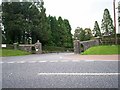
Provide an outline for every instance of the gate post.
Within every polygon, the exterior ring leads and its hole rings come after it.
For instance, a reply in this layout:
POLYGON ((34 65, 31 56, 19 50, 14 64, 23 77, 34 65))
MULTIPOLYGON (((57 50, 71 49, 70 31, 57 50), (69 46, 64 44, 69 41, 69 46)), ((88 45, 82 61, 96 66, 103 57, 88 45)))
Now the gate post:
POLYGON ((74 53, 76 54, 80 54, 81 53, 80 46, 80 41, 78 40, 74 40, 74 53))
POLYGON ((35 49, 37 54, 41 54, 42 52, 42 45, 39 41, 38 39, 37 42, 35 44, 35 49))

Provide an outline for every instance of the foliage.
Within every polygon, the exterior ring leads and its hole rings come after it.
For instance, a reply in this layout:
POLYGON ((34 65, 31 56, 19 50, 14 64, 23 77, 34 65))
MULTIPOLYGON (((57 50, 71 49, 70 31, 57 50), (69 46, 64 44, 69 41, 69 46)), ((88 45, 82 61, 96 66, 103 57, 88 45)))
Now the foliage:
POLYGON ((75 31, 74 35, 74 39, 76 39, 82 41, 90 40, 93 36, 92 37, 92 33, 90 28, 86 28, 83 30, 82 28, 78 27, 77 28, 75 31))
POLYGON ((93 31, 93 35, 96 37, 100 36, 101 38, 101 32, 97 21, 95 21, 94 29, 91 31, 93 31))
POLYGON ((43 46, 48 45, 52 46, 67 47, 72 47, 72 40, 71 27, 68 20, 66 19, 62 19, 62 17, 58 17, 60 18, 56 19, 57 18, 49 15, 48 18, 46 14, 46 10, 44 7, 44 2, 42 1, 40 2, 3 2, 2 5, 3 12, 2 17, 2 22, 4 26, 4 34, 6 39, 6 43, 8 44, 12 44, 17 42, 21 44, 31 43, 35 44, 38 39, 42 44, 43 46))
POLYGON ((108 9, 105 9, 104 12, 101 26, 103 36, 104 35, 110 35, 115 33, 114 30, 113 21, 110 14, 108 9))
POLYGON ((120 54, 120 52, 118 50, 120 47, 120 45, 103 45, 99 46, 95 46, 88 49, 81 54, 86 55, 107 55, 116 54, 120 54))

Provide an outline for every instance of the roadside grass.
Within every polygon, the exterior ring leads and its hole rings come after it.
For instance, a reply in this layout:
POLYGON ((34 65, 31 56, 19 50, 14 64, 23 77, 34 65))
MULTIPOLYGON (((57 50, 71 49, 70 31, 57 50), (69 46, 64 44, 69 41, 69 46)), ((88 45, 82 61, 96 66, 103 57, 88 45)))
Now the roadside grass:
POLYGON ((1 56, 16 56, 27 55, 31 54, 31 53, 19 50, 9 49, 3 49, 1 50, 0 48, 0 52, 2 52, 0 55, 1 56))
POLYGON ((120 45, 102 45, 98 46, 95 46, 88 49, 81 54, 83 55, 107 55, 120 54, 119 47, 120 49, 120 45))

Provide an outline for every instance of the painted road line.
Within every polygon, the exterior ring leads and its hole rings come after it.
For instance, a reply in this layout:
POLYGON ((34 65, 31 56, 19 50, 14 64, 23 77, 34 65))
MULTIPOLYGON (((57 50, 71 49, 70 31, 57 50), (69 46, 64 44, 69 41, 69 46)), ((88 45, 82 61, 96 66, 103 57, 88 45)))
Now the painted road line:
POLYGON ((116 61, 116 62, 120 61, 120 60, 93 60, 96 61, 100 61, 100 62, 104 61, 102 62, 107 61, 111 61, 109 62, 114 61, 112 62, 116 61))
POLYGON ((62 60, 59 62, 69 62, 69 60, 62 60))
POLYGON ((1 64, 5 62, 0 62, 0 64, 1 64))
POLYGON ((14 62, 6 62, 12 64, 12 63, 16 63, 14 62))
POLYGON ((19 61, 16 63, 25 63, 27 61, 19 61))
POLYGON ((56 62, 60 62, 58 61, 54 60, 56 61, 48 61, 50 62, 54 62, 52 63, 56 62))
POLYGON ((59 58, 61 59, 64 58, 60 56, 59 58))
POLYGON ((73 76, 107 76, 120 75, 120 73, 40 73, 36 74, 41 76, 44 75, 46 76, 55 75, 61 76, 60 75, 73 76))
POLYGON ((80 62, 80 60, 72 60, 72 62, 80 62))
POLYGON ((28 63, 36 63, 38 61, 28 61, 28 63))
POLYGON ((48 61, 38 61, 39 63, 46 62, 48 61))

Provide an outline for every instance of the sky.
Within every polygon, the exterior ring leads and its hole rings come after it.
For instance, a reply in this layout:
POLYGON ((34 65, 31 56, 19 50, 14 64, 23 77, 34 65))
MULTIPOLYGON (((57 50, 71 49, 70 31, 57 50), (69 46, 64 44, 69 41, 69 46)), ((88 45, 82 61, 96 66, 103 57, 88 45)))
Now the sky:
MULTIPOLYGON (((103 17, 104 9, 106 9, 107 8, 110 12, 110 14, 113 20, 114 16, 113 15, 113 0, 43 0, 44 2, 44 6, 46 9, 46 11, 47 15, 56 16, 58 18, 60 16, 64 19, 68 19, 70 23, 72 30, 72 34, 73 34, 75 29, 78 27, 82 27, 83 29, 88 28, 93 29, 94 27, 95 20, 96 22, 97 20, 99 25, 101 28, 101 22, 103 17)), ((118 16, 117 9, 116 10, 116 22, 118 18, 118 16)), ((119 0, 116 0, 116 9, 118 4, 118 3, 119 0)), ((3 0, 0 0, 0 4, 2 1, 3 0)), ((118 27, 117 28, 116 27, 118 33, 118 27)), ((16 0, 12 0, 14 1, 16 0)), ((118 24, 116 25, 118 26, 118 24)))
MULTIPOLYGON (((64 19, 68 19, 72 28, 72 33, 74 33, 74 30, 78 27, 82 27, 83 29, 85 28, 89 28, 93 29, 94 27, 95 20, 96 22, 97 20, 99 25, 101 28, 101 22, 103 17, 104 9, 106 9, 107 8, 110 12, 112 19, 114 18, 113 13, 113 0, 43 0, 44 2, 44 7, 46 8, 46 12, 48 16, 49 14, 53 16, 59 17, 60 16, 64 19)), ((118 4, 118 3, 119 0, 116 0, 116 9, 118 4)), ((116 15, 117 13, 117 9, 116 10, 116 15)), ((117 31, 118 33, 118 29, 117 27, 117 31)))

